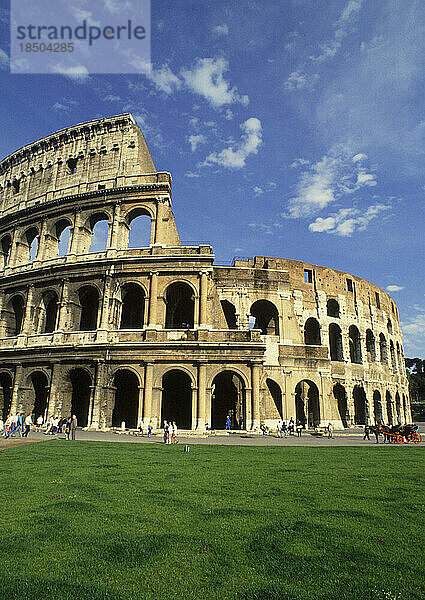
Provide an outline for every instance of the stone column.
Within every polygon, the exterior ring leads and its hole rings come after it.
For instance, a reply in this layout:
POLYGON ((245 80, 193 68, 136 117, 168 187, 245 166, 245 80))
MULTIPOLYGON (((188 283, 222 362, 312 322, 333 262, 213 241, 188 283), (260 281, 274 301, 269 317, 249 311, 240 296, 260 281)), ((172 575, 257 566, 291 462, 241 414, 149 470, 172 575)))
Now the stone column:
POLYGON ((199 328, 208 328, 207 305, 208 283, 208 272, 203 271, 199 273, 200 298, 199 305, 199 328))
POLYGON ((153 374, 153 363, 148 361, 145 365, 144 392, 143 395, 143 422, 144 428, 147 428, 152 417, 152 396, 153 374))
POLYGON ((73 255, 79 254, 80 236, 80 231, 82 227, 82 217, 80 211, 76 211, 74 218, 74 224, 71 230, 71 237, 69 245, 69 254, 75 254, 73 255))
POLYGON ((149 313, 149 321, 148 328, 156 328, 157 324, 157 316, 158 294, 158 272, 150 272, 151 279, 150 284, 150 290, 149 313))
POLYGON ((31 335, 32 321, 33 304, 34 298, 34 286, 30 285, 28 289, 26 303, 24 320, 22 329, 22 333, 26 335, 31 335))
POLYGON ((114 211, 113 218, 111 226, 111 233, 110 238, 108 242, 107 250, 116 250, 118 245, 119 232, 121 212, 121 203, 117 202, 114 207, 114 211))
POLYGON ((104 278, 104 282, 103 299, 101 309, 101 313, 100 320, 99 329, 106 330, 108 329, 109 313, 109 301, 111 293, 112 281, 112 277, 110 273, 107 273, 104 278))
POLYGON ((191 431, 196 429, 197 421, 197 412, 198 414, 197 407, 198 387, 192 384, 191 387, 191 423, 190 427, 191 431))
POLYGON ((201 431, 205 431, 205 427, 207 419, 206 410, 206 363, 198 363, 198 386, 197 418, 196 429, 201 431))
POLYGON ((57 324, 57 331, 64 331, 66 328, 67 312, 69 296, 69 280, 65 279, 62 283, 62 289, 61 300, 58 313, 57 324))
POLYGON ((141 421, 143 425, 143 415, 144 395, 144 390, 143 386, 138 386, 138 411, 137 422, 137 426, 138 428, 141 421))
POLYGON ((50 386, 49 392, 47 400, 47 418, 49 418, 53 415, 58 414, 62 417, 64 416, 63 412, 61 392, 59 392, 61 385, 62 375, 60 371, 60 365, 57 363, 53 363, 51 367, 50 386), (56 412, 59 411, 59 414, 56 412))
POLYGON ((102 394, 104 374, 104 361, 98 361, 96 366, 95 377, 95 382, 93 398, 92 415, 92 420, 90 425, 90 429, 96 429, 100 428, 101 424, 101 412, 102 394))
POLYGON ((47 226, 47 222, 45 219, 42 221, 37 252, 37 255, 34 260, 36 261, 40 261, 44 260, 46 253, 48 249, 48 246, 46 238, 48 237, 47 226))
POLYGON ((252 424, 251 429, 259 429, 260 425, 260 363, 256 362, 251 362, 251 374, 252 396, 252 424))
POLYGON ((11 406, 10 410, 11 414, 16 414, 18 408, 19 398, 19 389, 22 384, 23 374, 23 368, 21 365, 17 365, 15 370, 15 374, 13 382, 12 395, 11 402, 11 406))

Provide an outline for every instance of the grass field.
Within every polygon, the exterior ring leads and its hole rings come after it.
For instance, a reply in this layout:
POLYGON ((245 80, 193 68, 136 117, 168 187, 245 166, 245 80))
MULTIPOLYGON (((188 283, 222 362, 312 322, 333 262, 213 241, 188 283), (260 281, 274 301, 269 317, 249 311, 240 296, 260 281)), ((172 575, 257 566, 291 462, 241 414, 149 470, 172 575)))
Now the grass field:
POLYGON ((1 451, 0 458, 1 541, 0 546, 0 599, 74 600, 207 599, 273 600, 300 599, 364 600, 425 599, 424 555, 425 533, 424 451, 419 448, 281 448, 205 446, 192 446, 188 454, 179 446, 52 441, 1 451))

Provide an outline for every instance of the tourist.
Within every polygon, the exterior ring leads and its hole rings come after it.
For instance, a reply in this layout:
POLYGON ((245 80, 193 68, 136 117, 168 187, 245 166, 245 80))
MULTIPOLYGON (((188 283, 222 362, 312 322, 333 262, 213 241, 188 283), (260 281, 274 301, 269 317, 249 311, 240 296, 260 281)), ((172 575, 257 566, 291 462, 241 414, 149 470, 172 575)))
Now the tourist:
POLYGON ((32 425, 33 425, 32 417, 31 413, 30 415, 29 413, 25 419, 25 426, 24 431, 22 435, 23 437, 27 437, 32 425))
POLYGON ((376 440, 376 444, 379 444, 379 441, 380 429, 379 425, 375 425, 374 429, 373 427, 373 432, 375 436, 376 440))
POLYGON ((333 438, 333 432, 332 425, 329 421, 327 429, 328 431, 328 438, 333 438))
POLYGON ((302 433, 302 427, 301 423, 298 422, 296 428, 297 436, 300 437, 301 437, 302 433))
POLYGON ((277 424, 276 430, 277 436, 278 437, 282 437, 281 421, 279 420, 277 424))
POLYGON ((72 418, 70 417, 66 420, 65 429, 66 438, 69 442, 71 430, 71 426, 72 418))
POLYGON ((77 419, 75 415, 72 415, 71 426, 71 440, 75 440, 76 438, 77 423, 77 419))
POLYGON ((286 423, 286 421, 283 421, 281 430, 282 436, 286 438, 287 436, 288 431, 286 423))
POLYGON ((150 421, 148 425, 148 438, 150 438, 152 434, 153 424, 152 426, 152 421, 150 421))
POLYGON ((369 426, 366 424, 364 428, 364 435, 363 440, 370 440, 369 432, 370 432, 369 426))
POLYGON ((170 444, 172 443, 172 439, 174 432, 173 422, 172 424, 171 420, 168 425, 168 432, 167 439, 167 443, 170 444))
POLYGON ((225 427, 226 431, 230 431, 231 421, 230 417, 231 416, 227 415, 226 420, 226 425, 225 427))
POLYGON ((20 413, 17 418, 17 430, 20 436, 22 436, 24 428, 24 417, 23 413, 20 413))
POLYGON ((36 422, 37 426, 37 431, 40 431, 43 425, 43 417, 41 415, 37 418, 36 422))
POLYGON ((172 443, 177 443, 177 426, 175 422, 173 421, 172 427, 173 425, 172 438, 172 443))
POLYGON ((0 418, 0 435, 3 435, 4 431, 4 422, 2 418, 0 418))
POLYGON ((168 439, 168 423, 165 419, 164 421, 164 430, 163 439, 164 443, 167 443, 168 439))
POLYGON ((289 422, 288 427, 289 434, 293 434, 294 432, 294 425, 295 425, 293 417, 292 416, 289 422))

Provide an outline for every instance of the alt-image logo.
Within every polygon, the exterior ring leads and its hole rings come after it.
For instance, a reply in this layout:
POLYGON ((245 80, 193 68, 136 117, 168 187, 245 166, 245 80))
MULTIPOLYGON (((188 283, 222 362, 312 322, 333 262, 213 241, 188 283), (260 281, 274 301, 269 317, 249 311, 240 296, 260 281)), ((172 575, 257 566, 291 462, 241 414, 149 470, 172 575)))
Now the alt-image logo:
POLYGON ((136 73, 145 72, 150 64, 150 2, 146 0, 134 0, 123 2, 112 0, 94 0, 80 2, 77 8, 62 0, 38 0, 36 4, 31 0, 11 0, 11 22, 10 26, 11 54, 10 68, 12 73, 60 73, 64 74, 79 73, 136 73))

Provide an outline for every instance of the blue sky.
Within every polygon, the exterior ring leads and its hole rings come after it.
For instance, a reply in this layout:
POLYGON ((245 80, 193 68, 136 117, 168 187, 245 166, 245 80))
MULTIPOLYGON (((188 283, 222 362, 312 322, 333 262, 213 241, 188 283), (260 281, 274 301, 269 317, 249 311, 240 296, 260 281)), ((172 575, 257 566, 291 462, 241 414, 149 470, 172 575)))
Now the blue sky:
MULTIPOLYGON (((4 156, 21 146, 61 128, 96 118, 131 111, 143 131, 157 168, 173 173, 173 206, 182 241, 211 241, 219 264, 231 263, 233 256, 267 255, 293 258, 340 269, 365 278, 389 291, 399 306, 403 327, 406 355, 425 357, 424 210, 424 183, 423 172, 425 141, 424 88, 424 42, 425 6, 422 1, 371 0, 191 1, 152 1, 152 71, 129 75, 90 75, 83 69, 56 75, 10 75, 7 55, 9 32, 7 4, 1 3, 0 76, 0 156, 4 156)), ((119 0, 105 0, 105 5, 118 9, 119 0)), ((88 7, 90 3, 73 0, 67 4, 88 7)))

